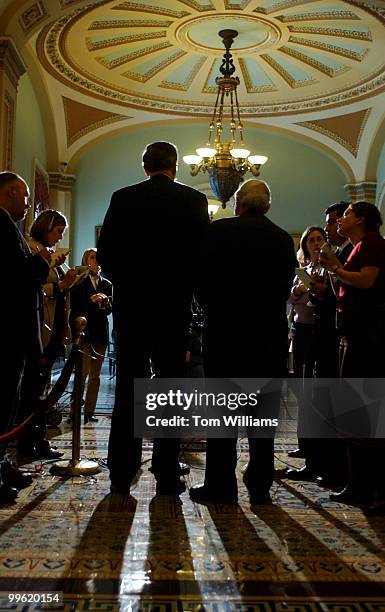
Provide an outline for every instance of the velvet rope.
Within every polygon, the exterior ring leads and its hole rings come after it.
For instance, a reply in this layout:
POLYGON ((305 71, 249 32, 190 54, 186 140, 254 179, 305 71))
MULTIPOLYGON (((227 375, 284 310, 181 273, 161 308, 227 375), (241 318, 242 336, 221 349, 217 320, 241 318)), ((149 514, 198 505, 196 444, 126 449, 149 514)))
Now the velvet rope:
POLYGON ((60 398, 64 392, 67 386, 75 364, 75 357, 78 349, 77 345, 72 345, 71 351, 58 379, 46 398, 39 399, 36 408, 22 423, 11 430, 1 435, 0 436, 0 443, 4 443, 18 437, 19 435, 36 415, 46 411, 54 405, 60 398))

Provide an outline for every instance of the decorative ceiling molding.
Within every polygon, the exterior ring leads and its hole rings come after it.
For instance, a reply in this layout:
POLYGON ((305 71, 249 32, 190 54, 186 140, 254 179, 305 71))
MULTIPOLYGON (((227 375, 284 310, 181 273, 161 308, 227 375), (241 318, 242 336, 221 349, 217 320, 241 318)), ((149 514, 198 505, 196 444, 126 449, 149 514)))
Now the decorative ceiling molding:
POLYGON ((104 126, 115 122, 124 120, 131 117, 124 116, 92 107, 68 98, 64 97, 62 98, 65 116, 67 139, 67 146, 70 147, 76 141, 90 132, 104 126))
POLYGON ((184 51, 180 50, 175 52, 167 57, 163 60, 159 62, 154 66, 147 71, 143 73, 132 71, 128 71, 122 74, 126 77, 135 80, 142 82, 146 82, 165 68, 169 66, 179 59, 188 54, 184 51))
POLYGON ((369 50, 368 48, 364 48, 360 50, 355 50, 330 44, 322 41, 311 39, 306 39, 301 37, 295 36, 289 36, 289 42, 329 52, 333 54, 344 56, 357 61, 361 61, 365 56, 369 50))
POLYGON ((317 27, 313 26, 304 26, 288 25, 288 31, 296 33, 300 33, 319 34, 325 36, 337 36, 339 37, 355 39, 367 41, 372 41, 372 36, 370 31, 357 30, 351 29, 317 27))
POLYGON ((284 23, 298 22, 303 21, 329 20, 333 20, 333 21, 342 19, 345 20, 356 20, 360 18, 354 13, 348 10, 331 10, 329 11, 324 11, 308 13, 300 13, 296 14, 280 15, 275 18, 279 20, 284 23))
POLYGON ((344 66, 334 67, 330 66, 323 62, 307 55, 298 50, 285 45, 280 47, 279 51, 288 55, 320 71, 330 77, 333 77, 349 70, 349 66, 344 66))
POLYGON ((155 5, 153 6, 141 3, 131 2, 123 2, 120 4, 115 6, 111 6, 112 10, 127 11, 135 11, 147 13, 153 13, 157 15, 164 15, 176 18, 181 18, 186 16, 190 14, 189 12, 177 10, 174 10, 160 6, 155 5))
POLYGON ((89 26, 89 30, 120 29, 136 27, 168 27, 174 22, 170 20, 144 19, 120 19, 118 20, 96 20, 89 26))
POLYGON ((21 13, 19 20, 20 25, 24 33, 27 34, 33 29, 49 15, 48 11, 45 5, 42 0, 37 0, 21 13))
POLYGON ((355 157, 357 156, 363 132, 371 111, 371 108, 356 112, 318 120, 316 121, 307 121, 296 124, 315 131, 324 135, 330 138, 345 148, 355 157))
MULTIPOLYGON (((230 24, 240 32, 232 50, 235 66, 244 73, 245 85, 238 93, 243 116, 268 116, 286 113, 301 113, 321 108, 338 106, 380 93, 385 89, 385 64, 380 52, 382 39, 377 12, 356 8, 354 25, 341 24, 340 28, 330 23, 330 11, 326 11, 329 25, 315 29, 305 36, 290 34, 289 25, 275 18, 256 16, 253 1, 231 0, 234 13, 228 10, 202 11, 202 7, 208 6, 208 0, 197 0, 201 10, 181 11, 179 0, 156 0, 138 2, 105 0, 101 6, 90 3, 67 14, 42 30, 37 42, 38 57, 42 65, 53 77, 78 91, 112 103, 159 113, 190 115, 209 115, 215 100, 216 86, 213 71, 207 76, 207 65, 219 73, 219 66, 215 62, 223 53, 217 32, 230 24), (161 40, 151 45, 143 42, 155 37, 161 40), (193 64, 200 56, 204 56, 209 61, 193 64), (131 20, 124 16, 130 12, 131 20), (187 55, 179 62, 182 53, 187 55), (168 15, 163 22, 162 14, 168 15)), ((312 0, 303 0, 292 5, 301 5, 300 15, 319 13, 312 0)), ((288 19, 295 14, 286 13, 283 4, 272 0, 268 4, 288 19)), ((351 18, 353 11, 347 10, 342 0, 333 0, 333 13, 340 7, 351 18)))
POLYGON ((289 85, 293 88, 303 87, 309 85, 309 81, 312 83, 316 83, 315 79, 298 80, 287 70, 278 62, 268 54, 262 54, 260 57, 268 63, 289 85))
POLYGON ((150 40, 148 39, 166 38, 166 30, 160 31, 146 32, 135 34, 129 34, 122 36, 109 38, 101 40, 95 40, 89 37, 85 38, 87 49, 91 51, 103 49, 107 49, 112 47, 139 41, 150 40))

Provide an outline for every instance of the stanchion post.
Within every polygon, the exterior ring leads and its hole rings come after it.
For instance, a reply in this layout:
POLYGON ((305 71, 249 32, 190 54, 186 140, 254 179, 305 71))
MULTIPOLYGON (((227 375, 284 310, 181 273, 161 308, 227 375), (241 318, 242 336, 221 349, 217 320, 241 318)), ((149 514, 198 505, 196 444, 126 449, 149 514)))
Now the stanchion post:
POLYGON ((72 438, 72 462, 74 466, 80 461, 81 413, 81 406, 83 395, 83 387, 84 383, 83 378, 83 374, 84 366, 83 361, 84 339, 87 322, 84 317, 78 317, 74 323, 74 334, 75 332, 74 344, 76 348, 75 358, 74 379, 74 383, 72 397, 72 419, 73 423, 72 438))
POLYGON ((72 476, 79 475, 91 475, 101 472, 100 466, 95 462, 87 460, 80 460, 81 430, 81 406, 83 394, 83 387, 84 383, 83 376, 83 357, 84 331, 87 325, 86 317, 77 317, 74 323, 74 343, 76 350, 75 361, 74 387, 72 396, 73 404, 72 421, 73 419, 72 446, 72 457, 70 461, 63 460, 55 463, 50 470, 51 474, 72 476))

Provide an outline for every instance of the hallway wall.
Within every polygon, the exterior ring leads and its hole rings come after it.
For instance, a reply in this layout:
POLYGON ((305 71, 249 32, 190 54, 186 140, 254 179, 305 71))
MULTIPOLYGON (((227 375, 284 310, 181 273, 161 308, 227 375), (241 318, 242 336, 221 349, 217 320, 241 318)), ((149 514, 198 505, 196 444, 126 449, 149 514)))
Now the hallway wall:
POLYGON ((14 168, 30 185, 32 190, 33 166, 34 159, 36 157, 43 167, 47 168, 47 157, 44 132, 44 127, 40 111, 30 78, 26 72, 20 79, 18 91, 16 113, 16 133, 15 156, 14 168))
MULTIPOLYGON (((74 171, 77 176, 74 192, 72 222, 73 263, 78 263, 84 249, 94 244, 95 226, 102 223, 113 191, 131 183, 141 181, 144 177, 141 165, 142 151, 148 142, 159 140, 169 140, 178 146, 180 158, 178 180, 193 186, 207 182, 207 175, 190 176, 188 168, 181 159, 183 155, 195 152, 195 147, 206 143, 208 123, 203 124, 175 125, 137 130, 120 134, 96 145, 79 160, 74 171)), ((248 125, 246 131, 246 143, 253 153, 266 154, 269 158, 260 176, 271 185, 273 202, 269 217, 291 233, 300 233, 309 224, 323 223, 323 210, 329 204, 346 196, 343 186, 347 181, 342 169, 332 160, 319 150, 290 138, 256 129, 248 125)), ((129 224, 129 215, 121 221, 129 224)))
POLYGON ((380 210, 383 216, 385 215, 385 144, 384 144, 380 155, 377 170, 377 201, 376 203, 380 210))

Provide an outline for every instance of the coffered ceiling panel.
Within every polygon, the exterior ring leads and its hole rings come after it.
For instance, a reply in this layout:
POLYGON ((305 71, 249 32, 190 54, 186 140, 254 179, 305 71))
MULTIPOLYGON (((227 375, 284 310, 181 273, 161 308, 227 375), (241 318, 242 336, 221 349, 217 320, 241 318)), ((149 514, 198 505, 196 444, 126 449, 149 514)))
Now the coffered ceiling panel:
POLYGON ((239 98, 243 116, 270 116, 308 111, 350 103, 382 91, 385 85, 385 56, 383 42, 385 11, 354 0, 203 0, 106 0, 96 4, 92 2, 72 10, 42 29, 37 40, 37 51, 41 64, 57 79, 78 91, 118 105, 177 115, 208 115, 215 101, 216 83, 224 47, 217 33, 226 27, 239 31, 232 48, 235 66, 240 77, 239 98))

